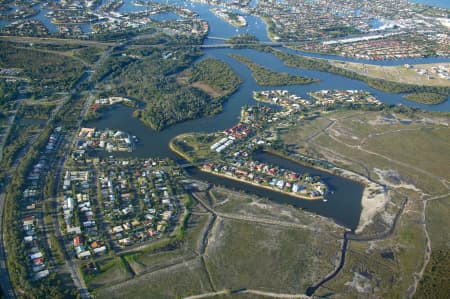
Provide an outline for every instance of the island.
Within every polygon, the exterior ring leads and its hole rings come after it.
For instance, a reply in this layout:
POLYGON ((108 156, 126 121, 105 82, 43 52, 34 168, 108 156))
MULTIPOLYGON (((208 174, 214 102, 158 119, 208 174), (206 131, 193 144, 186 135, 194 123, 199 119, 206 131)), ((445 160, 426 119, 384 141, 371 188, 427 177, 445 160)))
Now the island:
POLYGON ((19 298, 242 298, 276 297, 353 298, 449 298, 448 277, 450 193, 450 124, 448 103, 442 104, 450 95, 449 44, 450 9, 399 0, 360 0, 312 1, 234 0, 152 1, 144 0, 34 1, 8 0, 0 2, 0 261, 0 298, 19 298))
POLYGON ((301 85, 308 84, 317 83, 320 81, 318 80, 300 76, 291 75, 287 73, 281 73, 275 72, 265 67, 259 65, 253 62, 248 58, 244 56, 233 54, 229 56, 239 61, 244 64, 252 71, 252 75, 258 85, 265 86, 290 85, 301 85))
POLYGON ((247 26, 247 22, 245 18, 243 16, 236 13, 223 8, 212 8, 211 11, 212 12, 217 16, 221 18, 227 22, 231 25, 235 27, 243 27, 247 26))

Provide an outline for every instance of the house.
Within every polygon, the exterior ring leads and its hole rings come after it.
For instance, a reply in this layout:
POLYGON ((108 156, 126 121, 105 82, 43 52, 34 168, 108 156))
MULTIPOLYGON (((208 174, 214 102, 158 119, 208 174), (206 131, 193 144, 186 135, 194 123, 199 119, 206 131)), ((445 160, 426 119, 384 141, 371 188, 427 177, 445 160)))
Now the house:
POLYGON ((24 217, 23 220, 23 224, 24 228, 26 226, 33 225, 34 223, 34 216, 26 216, 28 217, 24 217))
POLYGON ((32 260, 34 266, 38 266, 43 265, 43 259, 42 257, 40 258, 36 258, 32 260))
POLYGON ((99 255, 100 254, 104 253, 106 251, 106 247, 104 246, 100 246, 102 247, 95 248, 93 249, 94 253, 99 255))
POLYGON ((49 270, 42 270, 44 271, 37 272, 34 277, 35 280, 37 280, 47 277, 49 274, 50 273, 49 270))
POLYGON ((34 266, 33 265, 32 270, 34 273, 39 272, 45 269, 45 264, 41 264, 41 265, 34 266))
POLYGON ((25 236, 24 239, 25 244, 26 243, 30 243, 34 240, 34 236, 25 236))
POLYGON ((32 260, 36 259, 41 258, 43 257, 42 253, 39 251, 35 253, 30 255, 30 259, 32 260))
POLYGON ((119 240, 119 244, 122 245, 127 246, 131 244, 131 240, 128 238, 124 238, 119 240))
POLYGON ((81 252, 76 256, 80 259, 85 258, 86 258, 92 255, 91 254, 89 251, 83 251, 81 252))
POLYGON ((164 211, 162 214, 162 219, 164 220, 168 220, 170 219, 172 215, 172 211, 164 211))
POLYGON ((73 239, 73 243, 74 247, 76 247, 80 245, 81 245, 82 241, 81 243, 81 237, 77 235, 77 237, 76 235, 73 239))

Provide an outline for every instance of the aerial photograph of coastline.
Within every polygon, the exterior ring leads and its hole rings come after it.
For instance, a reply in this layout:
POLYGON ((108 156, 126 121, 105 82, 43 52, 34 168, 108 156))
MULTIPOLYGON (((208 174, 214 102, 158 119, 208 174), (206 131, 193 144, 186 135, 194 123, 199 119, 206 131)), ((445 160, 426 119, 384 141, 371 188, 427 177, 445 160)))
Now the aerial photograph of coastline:
POLYGON ((339 298, 373 298, 444 299, 450 296, 450 0, 0 0, 0 299, 70 298, 183 298, 188 299, 339 298))

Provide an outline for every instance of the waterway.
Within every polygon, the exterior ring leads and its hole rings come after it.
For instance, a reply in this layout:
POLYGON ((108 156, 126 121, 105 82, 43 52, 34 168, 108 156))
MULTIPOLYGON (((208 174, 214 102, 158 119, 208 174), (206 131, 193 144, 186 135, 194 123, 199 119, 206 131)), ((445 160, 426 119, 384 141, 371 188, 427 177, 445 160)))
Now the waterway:
MULTIPOLYGON (((433 106, 422 105, 405 100, 401 95, 386 93, 370 88, 365 83, 324 72, 288 67, 274 55, 250 49, 238 49, 217 48, 204 50, 204 55, 199 60, 211 57, 225 61, 243 79, 243 83, 236 93, 231 96, 224 106, 222 113, 214 116, 188 121, 170 127, 160 132, 154 131, 132 116, 133 108, 117 106, 106 111, 101 120, 93 121, 85 125, 93 127, 119 129, 127 131, 138 137, 139 142, 133 154, 123 153, 117 155, 145 157, 151 156, 168 157, 176 160, 180 158, 169 150, 168 145, 171 139, 180 134, 188 132, 210 132, 221 131, 232 126, 238 122, 242 105, 255 105, 252 95, 254 90, 283 89, 306 98, 309 92, 324 89, 362 89, 370 91, 378 98, 384 102, 392 104, 403 104, 436 111, 450 111, 450 102, 433 106), (307 85, 262 87, 257 84, 252 77, 249 69, 244 65, 228 56, 234 54, 244 55, 259 64, 280 72, 285 72, 295 75, 300 75, 320 79, 319 83, 307 85)), ((353 229, 357 226, 361 209, 361 202, 362 186, 354 182, 324 173, 320 174, 335 192, 329 195, 328 202, 313 202, 301 200, 275 192, 198 171, 194 169, 190 173, 198 178, 214 183, 260 195, 279 202, 284 202, 333 219, 337 222, 349 228, 353 229)), ((214 16, 207 8, 202 12, 202 17, 208 16, 211 28, 209 35, 213 37, 222 34, 234 34, 227 26, 234 28, 214 16)), ((301 166, 288 161, 275 161, 284 167, 300 170, 301 166)), ((408 60, 395 63, 411 63, 424 60, 408 60)), ((319 173, 308 168, 307 172, 319 173)), ((200 12, 196 4, 196 12, 200 12)))
POLYGON ((278 192, 260 188, 225 178, 216 176, 196 170, 190 170, 196 177, 204 179, 212 183, 226 186, 232 188, 243 189, 251 193, 279 202, 285 203, 334 219, 337 223, 347 227, 353 230, 357 227, 361 210, 361 198, 364 188, 362 184, 315 169, 298 164, 286 159, 266 153, 258 153, 253 156, 254 160, 273 165, 277 165, 281 168, 288 169, 300 173, 308 173, 313 176, 320 176, 321 180, 326 183, 330 191, 325 197, 327 201, 325 202, 321 200, 316 201, 302 200, 285 195, 278 192))
MULTIPOLYGON (((370 91, 383 102, 391 104, 402 104, 435 111, 450 111, 450 101, 434 106, 423 105, 405 100, 401 95, 385 93, 372 89, 362 82, 323 72, 287 67, 278 58, 271 54, 248 49, 236 49, 216 48, 205 50, 203 58, 210 57, 222 60, 229 64, 231 68, 239 74, 244 82, 236 93, 232 95, 224 106, 222 113, 214 116, 188 121, 170 127, 160 132, 154 131, 132 116, 133 109, 128 107, 116 106, 106 111, 100 120, 88 122, 86 126, 102 128, 120 129, 137 136, 140 141, 133 153, 122 153, 123 156, 150 157, 148 156, 168 157, 176 160, 180 158, 170 151, 168 147, 169 141, 177 135, 188 132, 210 132, 221 131, 232 126, 238 122, 242 105, 252 105, 256 104, 252 97, 252 92, 256 90, 279 89, 285 89, 295 94, 306 97, 308 92, 324 89, 362 89, 370 91), (277 71, 320 79, 319 83, 307 85, 261 87, 254 81, 248 68, 228 56, 232 53, 246 56, 257 63, 277 71)), ((315 202, 305 201, 245 184, 198 172, 193 174, 204 178, 213 183, 218 183, 261 195, 282 202, 286 202, 305 209, 334 219, 335 221, 352 229, 356 227, 361 209, 360 201, 363 187, 354 182, 324 173, 323 177, 326 182, 334 191, 327 202, 315 202)), ((200 18, 206 19, 210 25, 210 31, 205 43, 219 43, 224 42, 214 38, 228 38, 235 35, 248 32, 263 41, 268 41, 265 24, 259 18, 252 16, 245 16, 249 25, 243 28, 235 28, 210 12, 211 5, 175 0, 160 0, 165 4, 179 4, 191 9, 199 14, 200 18)), ((368 61, 368 63, 397 65, 406 63, 413 64, 439 61, 450 61, 450 59, 428 59, 398 60, 391 62, 380 62, 368 61)), ((277 160, 277 164, 286 165, 282 167, 295 169, 301 166, 288 161, 277 160)), ((307 56, 348 60, 340 57, 306 53, 300 53, 307 56)), ((175 18, 174 14, 168 14, 166 18, 175 18)), ((46 25, 50 21, 43 19, 46 25)), ((311 173, 317 173, 313 170, 307 171, 311 173)), ((285 48, 284 51, 294 52, 285 48)), ((128 6, 131 0, 126 0, 128 6)))

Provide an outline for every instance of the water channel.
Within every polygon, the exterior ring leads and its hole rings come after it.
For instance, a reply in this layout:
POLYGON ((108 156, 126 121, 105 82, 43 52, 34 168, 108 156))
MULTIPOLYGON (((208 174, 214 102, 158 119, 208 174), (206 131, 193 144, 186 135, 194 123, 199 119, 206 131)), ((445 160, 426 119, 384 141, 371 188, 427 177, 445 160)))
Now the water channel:
MULTIPOLYGON (((187 132, 210 132, 221 131, 234 125, 238 121, 241 107, 245 105, 256 105, 251 93, 256 90, 279 89, 285 89, 293 93, 307 98, 308 92, 324 89, 363 89, 372 92, 377 98, 386 103, 393 104, 402 104, 434 111, 450 111, 450 101, 437 105, 429 106, 407 101, 401 95, 387 93, 372 89, 362 82, 323 72, 287 67, 274 55, 249 49, 214 48, 205 50, 203 55, 200 59, 211 57, 224 61, 240 75, 244 82, 236 93, 231 96, 224 106, 222 113, 214 116, 188 121, 170 127, 160 132, 154 131, 132 116, 133 108, 118 106, 106 110, 100 120, 88 122, 86 126, 101 128, 121 129, 134 135, 140 140, 134 153, 120 154, 124 156, 147 157, 151 156, 168 157, 176 160, 180 158, 168 149, 169 140, 178 135, 187 132), (319 83, 307 85, 262 87, 255 83, 248 68, 228 56, 230 54, 237 54, 246 56, 258 64, 269 67, 275 71, 310 77, 320 79, 319 83)), ((264 155, 259 158, 288 169, 320 175, 334 192, 327 196, 328 202, 318 201, 314 202, 302 200, 223 178, 206 174, 194 169, 189 170, 193 176, 218 184, 260 195, 279 202, 287 203, 333 219, 338 223, 354 230, 358 223, 361 210, 361 198, 363 186, 355 182, 295 164, 289 161, 268 155, 264 155)), ((237 34, 248 33, 255 35, 260 41, 269 41, 264 22, 258 17, 246 15, 248 26, 240 28, 235 28, 216 16, 210 11, 211 5, 177 0, 157 0, 165 4, 174 4, 186 7, 198 13, 200 18, 207 20, 210 26, 210 31, 204 44, 223 43, 219 38, 228 38, 237 34)), ((414 64, 434 62, 450 62, 449 58, 427 58, 425 59, 410 59, 390 61, 361 61, 365 63, 383 65, 391 65, 414 64)), ((349 61, 354 60, 335 56, 305 53, 282 48, 286 52, 308 56, 349 61)), ((51 31, 56 30, 45 15, 46 10, 41 10, 39 14, 33 17, 41 20, 51 31)), ((126 4, 120 8, 120 12, 125 12, 141 10, 146 8, 133 6, 130 0, 125 0, 126 4)), ((174 13, 166 13, 156 16, 160 20, 178 18, 174 13)), ((88 31, 90 26, 85 26, 84 30, 88 31)))
MULTIPOLYGON (((132 108, 117 106, 106 111, 101 119, 87 123, 86 126, 125 130, 138 137, 139 143, 132 154, 120 154, 141 157, 155 156, 171 158, 177 160, 178 156, 169 150, 168 145, 170 140, 177 135, 188 132, 210 132, 221 131, 234 125, 238 121, 241 107, 245 105, 256 105, 251 93, 256 90, 277 89, 286 89, 293 93, 306 97, 308 92, 322 89, 363 89, 371 92, 382 101, 391 104, 402 104, 435 111, 450 111, 450 101, 437 105, 431 106, 414 103, 403 99, 401 95, 382 92, 371 88, 362 82, 323 72, 287 67, 274 55, 249 49, 237 49, 217 48, 205 50, 202 59, 210 57, 224 61, 240 75, 244 82, 236 93, 231 96, 225 105, 222 113, 214 116, 188 121, 170 127, 160 132, 154 131, 132 116, 132 108), (320 79, 319 83, 309 85, 287 86, 261 87, 254 81, 248 68, 228 56, 230 54, 237 54, 246 56, 255 62, 279 72, 284 72, 320 79)), ((328 202, 318 201, 314 202, 301 200, 224 178, 207 174, 195 169, 189 169, 191 175, 215 184, 220 184, 232 188, 242 190, 265 197, 278 202, 288 203, 300 208, 334 219, 338 223, 354 230, 358 223, 361 210, 361 199, 363 187, 358 183, 299 165, 283 159, 265 154, 259 158, 288 169, 320 175, 334 192, 327 196, 328 202)), ((237 29, 218 18, 209 11, 210 5, 186 2, 186 6, 199 14, 201 18, 208 20, 210 27, 209 38, 204 43, 219 43, 214 37, 227 37, 246 32, 253 34, 261 40, 268 40, 264 23, 256 17, 247 16, 249 26, 237 29)), ((431 58, 427 59, 411 59, 379 62, 367 61, 367 63, 386 65, 395 65, 407 63, 412 64, 432 62, 450 61, 444 58, 431 58)), ((346 60, 351 60, 340 57, 306 53, 303 55, 346 60)), ((291 53, 296 51, 283 49, 291 53)))

